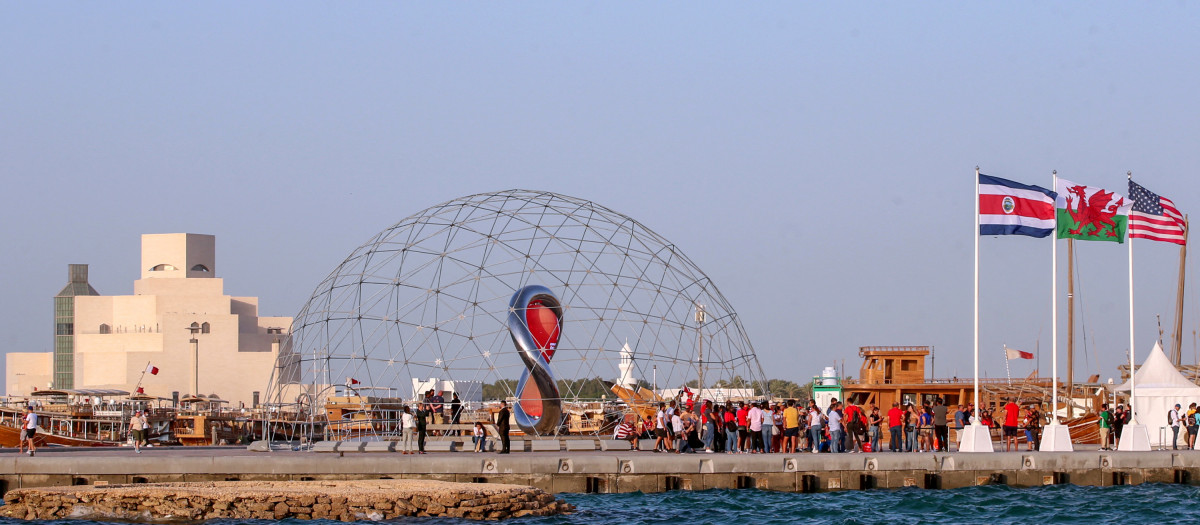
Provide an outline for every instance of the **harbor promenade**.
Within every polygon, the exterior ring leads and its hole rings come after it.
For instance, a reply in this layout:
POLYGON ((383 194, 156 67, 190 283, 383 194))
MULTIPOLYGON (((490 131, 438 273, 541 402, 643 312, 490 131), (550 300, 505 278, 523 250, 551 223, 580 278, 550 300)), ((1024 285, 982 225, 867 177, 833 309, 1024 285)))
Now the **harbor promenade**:
POLYGON ((333 452, 299 451, 277 446, 268 452, 261 442, 257 447, 154 447, 137 454, 127 448, 42 448, 33 458, 10 449, 0 450, 0 490, 32 487, 208 481, 294 481, 411 479, 528 485, 554 493, 602 493, 751 488, 796 492, 813 492, 914 487, 928 489, 947 489, 989 484, 1025 487, 1058 484, 1101 486, 1154 483, 1200 483, 1200 451, 1112 452, 1108 451, 957 453, 761 454, 670 454, 647 451, 561 450, 518 452, 506 455, 468 452, 433 452, 423 455, 404 455, 373 443, 342 442, 333 452))

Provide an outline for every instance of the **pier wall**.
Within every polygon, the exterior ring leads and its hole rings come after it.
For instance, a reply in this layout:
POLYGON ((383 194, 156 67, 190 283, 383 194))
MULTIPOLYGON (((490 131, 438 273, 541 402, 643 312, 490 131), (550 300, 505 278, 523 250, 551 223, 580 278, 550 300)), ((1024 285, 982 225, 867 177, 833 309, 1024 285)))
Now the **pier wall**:
POLYGON ((364 452, 329 454, 277 452, 175 456, 167 449, 151 454, 55 454, 0 458, 0 490, 50 486, 208 481, 278 481, 412 479, 530 485, 554 493, 602 493, 749 488, 795 492, 807 492, 914 487, 932 489, 994 484, 1024 487, 1058 484, 1105 486, 1154 482, 1200 484, 1200 452, 1184 451, 1134 452, 887 454, 782 454, 754 455, 573 452, 521 453, 506 455, 464 453, 427 454, 422 456, 364 452))

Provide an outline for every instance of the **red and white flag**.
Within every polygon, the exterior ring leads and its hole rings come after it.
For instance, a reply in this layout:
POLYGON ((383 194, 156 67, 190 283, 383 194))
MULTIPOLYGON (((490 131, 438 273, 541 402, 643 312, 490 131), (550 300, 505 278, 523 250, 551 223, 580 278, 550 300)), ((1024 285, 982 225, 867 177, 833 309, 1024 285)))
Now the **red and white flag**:
POLYGON ((354 385, 361 384, 359 383, 361 382, 356 379, 349 377, 347 377, 347 384, 350 385, 354 385))
POLYGON ((1026 352, 1011 348, 1005 347, 1006 355, 1007 359, 1033 359, 1034 357, 1033 353, 1026 352))
POLYGON ((137 387, 136 392, 138 394, 144 394, 145 392, 143 387, 137 387))
POLYGON ((156 367, 148 364, 147 368, 146 368, 145 372, 152 375, 157 375, 159 371, 160 370, 156 367))
POLYGON ((1134 202, 1132 210, 1129 215, 1128 226, 1129 237, 1181 244, 1186 244, 1186 221, 1182 215, 1171 200, 1160 196, 1129 180, 1129 193, 1134 202))

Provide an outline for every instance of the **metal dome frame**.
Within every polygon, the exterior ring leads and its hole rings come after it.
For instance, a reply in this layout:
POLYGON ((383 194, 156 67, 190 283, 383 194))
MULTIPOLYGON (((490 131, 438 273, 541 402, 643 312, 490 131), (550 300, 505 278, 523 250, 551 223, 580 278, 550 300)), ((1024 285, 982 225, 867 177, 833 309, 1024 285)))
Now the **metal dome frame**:
POLYGON ((518 189, 465 196, 427 208, 381 231, 353 251, 319 284, 296 317, 279 355, 266 396, 267 403, 282 407, 293 403, 292 397, 308 395, 313 409, 320 403, 310 397, 341 383, 380 388, 403 399, 415 399, 411 377, 498 383, 511 398, 515 381, 525 369, 506 324, 514 291, 529 285, 544 285, 561 299, 565 323, 552 364, 565 402, 612 402, 610 395, 598 400, 581 397, 582 385, 591 380, 614 381, 623 353, 642 384, 660 388, 695 386, 766 384, 766 377, 735 311, 703 271, 670 242, 632 218, 591 201, 549 192, 518 189))

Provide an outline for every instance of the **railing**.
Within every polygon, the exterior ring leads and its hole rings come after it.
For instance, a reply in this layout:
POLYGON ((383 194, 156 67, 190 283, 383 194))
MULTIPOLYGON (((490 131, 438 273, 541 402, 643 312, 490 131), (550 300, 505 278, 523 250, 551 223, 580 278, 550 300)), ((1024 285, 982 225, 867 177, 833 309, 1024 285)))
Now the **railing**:
MULTIPOLYGON (((846 379, 842 381, 842 385, 924 385, 935 384, 958 385, 972 385, 974 381, 972 378, 940 378, 938 379, 926 379, 918 383, 908 382, 898 383, 891 379, 885 379, 881 382, 877 381, 871 382, 865 382, 860 379, 846 379)), ((1029 382, 1050 382, 1051 378, 1035 378, 1028 381, 1024 378, 1011 380, 1004 378, 979 378, 980 384, 997 385, 1019 384, 1029 382)))

